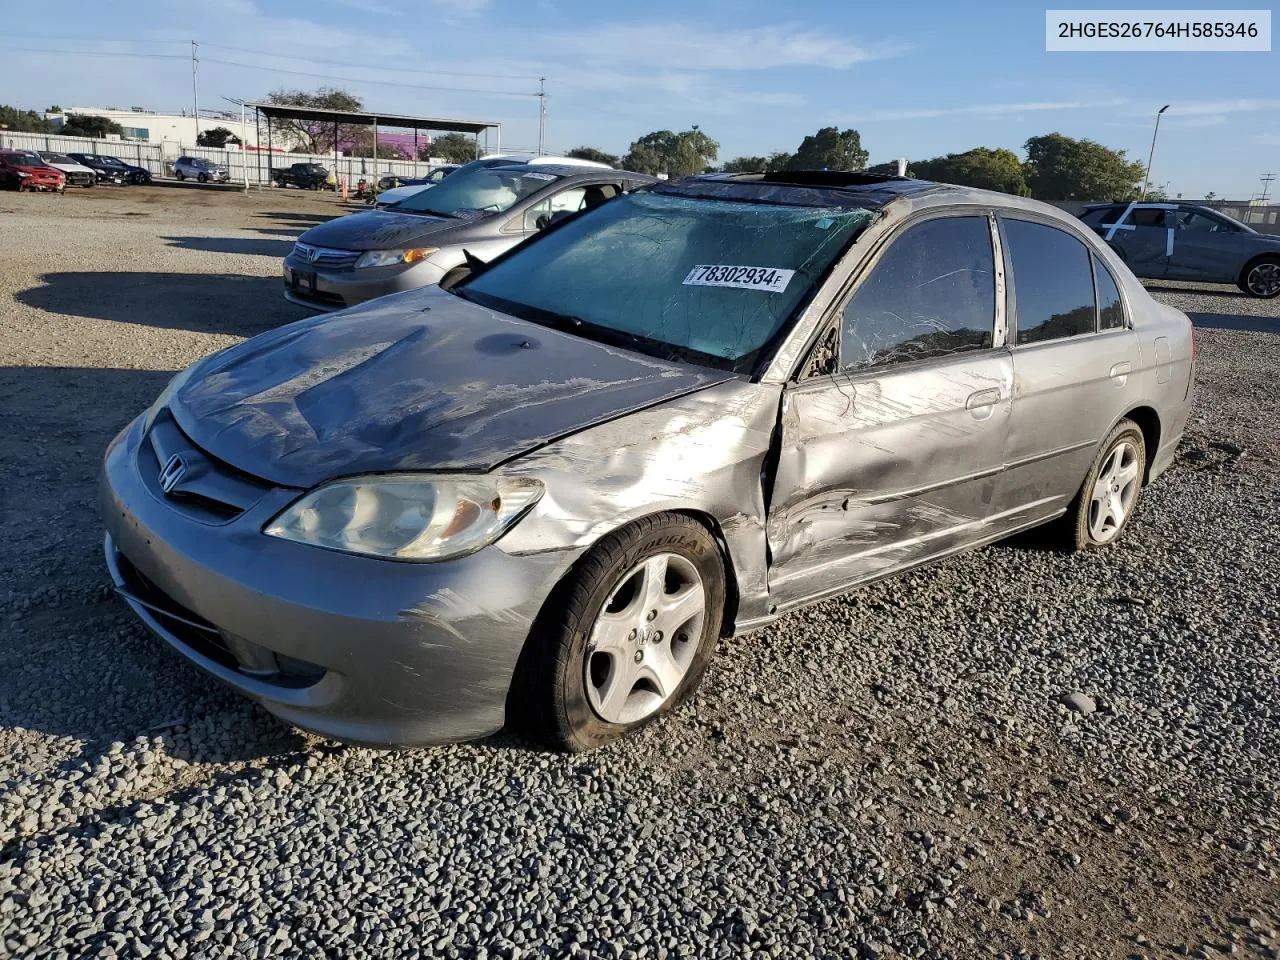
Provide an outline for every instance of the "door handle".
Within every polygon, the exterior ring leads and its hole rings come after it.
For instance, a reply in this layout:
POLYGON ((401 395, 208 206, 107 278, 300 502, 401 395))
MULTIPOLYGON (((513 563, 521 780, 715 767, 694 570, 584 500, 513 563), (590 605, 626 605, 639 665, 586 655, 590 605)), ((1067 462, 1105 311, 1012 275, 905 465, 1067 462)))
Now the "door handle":
POLYGON ((972 393, 966 400, 966 409, 973 410, 979 408, 988 407, 998 403, 1001 397, 1001 393, 999 388, 991 388, 972 393))
POLYGON ((1127 382, 1127 376, 1131 373, 1132 367, 1131 362, 1125 361, 1114 364, 1110 370, 1109 377, 1114 381, 1117 388, 1123 388, 1127 382))
POLYGON ((966 407, 976 420, 986 420, 992 415, 995 405, 1001 400, 1001 392, 999 388, 991 388, 978 391, 970 394, 966 401, 966 407))

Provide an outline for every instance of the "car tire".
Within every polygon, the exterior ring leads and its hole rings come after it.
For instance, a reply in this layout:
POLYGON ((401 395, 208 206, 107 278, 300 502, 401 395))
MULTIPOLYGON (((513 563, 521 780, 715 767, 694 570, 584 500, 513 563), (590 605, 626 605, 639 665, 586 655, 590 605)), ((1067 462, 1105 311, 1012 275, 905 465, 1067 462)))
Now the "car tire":
POLYGON ((725 606, 725 575, 718 546, 704 526, 682 514, 664 513, 641 519, 602 538, 579 562, 548 598, 520 658, 509 699, 509 714, 527 721, 542 738, 561 751, 580 752, 601 747, 647 725, 686 699, 697 688, 716 649, 725 606))
POLYGON ((1272 299, 1280 295, 1280 257, 1262 257, 1246 266, 1238 285, 1243 292, 1252 297, 1259 299, 1272 299))
POLYGON ((1139 503, 1147 465, 1144 435, 1138 425, 1129 419, 1123 419, 1108 434, 1092 464, 1079 491, 1069 507, 1063 521, 1065 546, 1072 551, 1096 549, 1113 544, 1126 529, 1139 503))
POLYGON ((197 177, 198 182, 202 183, 206 183, 208 179, 207 175, 203 173, 199 173, 197 177))
POLYGON ((181 171, 175 171, 175 178, 180 182, 185 180, 185 174, 181 171))

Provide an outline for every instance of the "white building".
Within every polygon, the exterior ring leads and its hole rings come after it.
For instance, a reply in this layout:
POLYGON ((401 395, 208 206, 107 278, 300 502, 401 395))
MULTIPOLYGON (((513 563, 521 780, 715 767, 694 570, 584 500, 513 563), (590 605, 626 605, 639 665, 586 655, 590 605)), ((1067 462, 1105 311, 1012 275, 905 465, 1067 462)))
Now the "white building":
MULTIPOLYGON (((122 139, 159 144, 167 142, 189 147, 196 146, 197 126, 195 117, 189 112, 166 114, 137 107, 128 109, 85 107, 71 107, 60 113, 46 113, 45 118, 59 128, 70 114, 75 114, 105 117, 119 124, 123 130, 122 139)), ((201 111, 198 130, 205 131, 220 126, 229 129, 246 144, 252 146, 257 144, 257 136, 252 111, 247 115, 246 122, 242 125, 240 112, 201 111)))

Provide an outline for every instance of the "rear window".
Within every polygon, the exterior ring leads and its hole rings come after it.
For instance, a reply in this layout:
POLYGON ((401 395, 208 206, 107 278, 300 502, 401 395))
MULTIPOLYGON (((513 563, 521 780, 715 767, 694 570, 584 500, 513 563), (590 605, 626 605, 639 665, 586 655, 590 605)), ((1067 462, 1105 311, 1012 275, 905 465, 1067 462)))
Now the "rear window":
POLYGON ((1016 344, 1027 344, 1094 333, 1096 313, 1092 259, 1088 250, 1080 240, 1058 228, 1028 221, 1005 219, 1003 223, 1005 236, 1010 250, 1016 302, 1016 344))
POLYGON ((1105 222, 1112 222, 1112 217, 1118 215, 1119 211, 1114 207, 1103 207, 1085 211, 1080 217, 1083 222, 1091 227, 1096 227, 1100 226, 1105 222))

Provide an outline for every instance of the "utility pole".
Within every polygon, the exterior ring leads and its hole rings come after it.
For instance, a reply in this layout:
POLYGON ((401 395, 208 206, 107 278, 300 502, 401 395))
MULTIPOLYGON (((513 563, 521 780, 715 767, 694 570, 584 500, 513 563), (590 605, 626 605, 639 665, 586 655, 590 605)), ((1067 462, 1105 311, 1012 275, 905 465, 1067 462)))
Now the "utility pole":
POLYGON ((1151 168, 1161 115, 1168 109, 1170 105, 1164 105, 1157 113, 1155 127, 1152 140, 1147 167, 1144 176, 1140 199, 1145 199, 1149 181, 1151 168))
POLYGON ((197 142, 194 146, 198 145, 199 127, 198 86, 198 42, 191 40, 192 52, 193 98, 193 110, 197 142))
POLYGON ((545 77, 539 77, 539 91, 537 95, 539 99, 539 132, 538 153, 539 157, 545 153, 545 132, 546 110, 545 77))
POLYGON ((1256 199, 1263 202, 1269 200, 1269 191, 1270 185, 1276 178, 1275 173, 1268 173, 1261 176, 1260 180, 1262 184, 1262 189, 1256 199))

